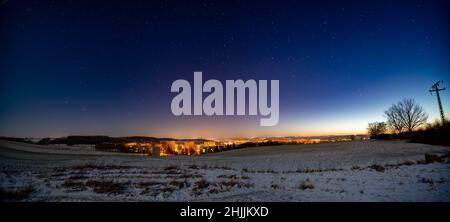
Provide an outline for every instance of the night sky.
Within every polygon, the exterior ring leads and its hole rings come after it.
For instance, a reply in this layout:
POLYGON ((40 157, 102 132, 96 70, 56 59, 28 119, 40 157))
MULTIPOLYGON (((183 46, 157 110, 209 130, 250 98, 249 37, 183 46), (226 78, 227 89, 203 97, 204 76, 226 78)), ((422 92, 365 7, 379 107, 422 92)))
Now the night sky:
MULTIPOLYGON (((429 121, 439 118, 436 97, 427 91, 438 79, 450 84, 449 1, 266 1, 195 1, 141 1, 10 1, 0 0, 0 135, 36 137, 76 135, 99 135, 122 136, 134 135, 190 138, 197 137, 211 138, 265 136, 297 136, 364 133, 368 122, 383 121, 383 110, 404 97, 412 97, 425 108, 430 117, 429 121), (260 116, 196 116, 174 116, 170 109, 171 100, 176 94, 170 92, 171 83, 178 79, 193 80, 193 71, 203 71, 203 80, 218 79, 224 83, 228 79, 280 80, 280 121, 276 127, 259 127, 260 116)), ((446 115, 450 115, 450 94, 449 90, 441 92, 446 115)))

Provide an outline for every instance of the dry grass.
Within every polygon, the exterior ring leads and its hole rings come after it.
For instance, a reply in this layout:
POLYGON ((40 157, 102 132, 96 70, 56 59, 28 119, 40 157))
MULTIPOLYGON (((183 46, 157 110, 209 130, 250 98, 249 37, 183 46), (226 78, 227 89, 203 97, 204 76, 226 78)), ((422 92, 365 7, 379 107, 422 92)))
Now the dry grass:
POLYGON ((86 189, 86 187, 84 183, 82 182, 78 182, 71 179, 67 179, 69 180, 66 180, 60 185, 70 191, 76 192, 81 191, 87 190, 86 189))
POLYGON ((310 179, 305 179, 307 180, 302 181, 299 186, 300 189, 302 190, 306 190, 308 189, 313 190, 315 188, 313 184, 308 180, 310 179))
POLYGON ((190 174, 184 173, 186 174, 179 174, 167 175, 166 178, 173 178, 186 179, 199 178, 203 177, 202 175, 198 174, 190 174))
POLYGON ((195 195, 200 195, 202 194, 202 190, 206 189, 207 188, 211 185, 210 182, 207 181, 203 179, 200 180, 194 183, 194 185, 192 189, 192 193, 195 195))
POLYGON ((218 175, 217 178, 222 178, 233 179, 237 179, 237 175, 234 174, 230 175, 224 174, 222 175, 218 175))
POLYGON ((204 189, 210 186, 210 183, 207 181, 203 179, 198 181, 194 184, 194 188, 204 189))
POLYGON ((97 193, 108 194, 120 194, 124 193, 125 189, 125 188, 124 184, 111 181, 103 181, 91 180, 87 182, 86 181, 86 186, 93 188, 93 191, 97 193))
POLYGON ((163 193, 173 193, 171 192, 175 191, 176 188, 170 186, 166 186, 164 187, 163 187, 159 190, 163 193))
POLYGON ((363 169, 359 166, 353 166, 352 165, 351 170, 360 170, 363 169))
POLYGON ((195 170, 200 169, 197 165, 196 165, 191 165, 187 167, 190 169, 197 169, 195 170))
POLYGON ((158 181, 142 181, 144 182, 140 182, 136 184, 136 187, 141 188, 145 188, 151 186, 161 185, 165 183, 158 181))
POLYGON ((237 185, 239 185, 239 184, 236 180, 232 179, 226 181, 222 181, 218 184, 225 186, 226 187, 233 187, 237 185))
POLYGON ((217 194, 221 191, 217 190, 219 189, 213 188, 208 191, 210 194, 217 194))
POLYGON ((153 171, 152 174, 156 174, 171 175, 183 174, 183 172, 176 170, 170 170, 166 171, 153 171))
POLYGON ((82 165, 67 167, 57 168, 56 170, 57 172, 61 172, 69 170, 85 171, 88 170, 115 170, 124 169, 128 169, 132 168, 129 166, 111 165, 103 165, 85 164, 87 165, 82 165))
POLYGON ((171 165, 166 167, 163 169, 167 171, 178 170, 179 169, 178 166, 174 165, 171 165))
POLYGON ((182 181, 172 180, 174 181, 170 181, 169 184, 169 185, 180 189, 186 186, 187 184, 187 182, 186 181, 182 181))
POLYGON ((227 188, 236 187, 240 188, 242 187, 249 188, 254 186, 254 184, 246 182, 241 182, 234 179, 230 179, 226 181, 221 181, 219 184, 224 187, 227 188))
POLYGON ((29 197, 35 190, 33 187, 29 186, 28 187, 24 187, 20 189, 15 190, 11 190, 7 191, 7 190, 0 189, 0 200, 1 202, 6 201, 17 201, 25 199, 29 197))
POLYGON ((444 156, 439 156, 436 154, 430 153, 426 153, 425 156, 425 161, 428 165, 428 163, 440 162, 444 162, 444 156))
POLYGON ((385 167, 381 165, 375 164, 368 167, 369 168, 375 170, 378 172, 383 172, 385 171, 385 167))
POLYGON ((86 175, 82 174, 75 174, 77 175, 73 175, 68 178, 70 180, 81 180, 88 179, 88 177, 86 175))

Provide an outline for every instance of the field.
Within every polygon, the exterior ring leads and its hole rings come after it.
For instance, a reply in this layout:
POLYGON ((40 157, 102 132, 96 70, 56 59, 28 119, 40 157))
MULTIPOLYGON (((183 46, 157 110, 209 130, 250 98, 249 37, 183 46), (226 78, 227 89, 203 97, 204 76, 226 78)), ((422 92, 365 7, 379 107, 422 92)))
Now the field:
POLYGON ((0 140, 0 196, 2 201, 450 201, 450 147, 436 146, 395 141, 362 141, 305 145, 290 145, 248 148, 198 156, 153 157, 120 153, 111 153, 95 151, 91 149, 65 146, 43 146, 0 140), (431 154, 426 160, 425 153, 431 154))

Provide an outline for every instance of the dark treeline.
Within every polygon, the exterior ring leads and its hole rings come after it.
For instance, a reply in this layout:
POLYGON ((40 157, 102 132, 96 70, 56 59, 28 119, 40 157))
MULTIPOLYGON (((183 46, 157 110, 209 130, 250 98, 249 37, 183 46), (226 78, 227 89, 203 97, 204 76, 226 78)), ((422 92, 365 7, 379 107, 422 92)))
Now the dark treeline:
POLYGON ((230 150, 255 147, 266 146, 287 145, 286 144, 288 143, 284 143, 272 141, 268 140, 270 141, 255 143, 257 142, 248 142, 240 144, 234 144, 230 145, 220 146, 213 147, 210 151, 215 152, 219 152, 223 151, 230 150))
POLYGON ((378 139, 391 140, 395 139, 408 140, 411 142, 428 144, 450 146, 450 122, 447 122, 443 124, 431 124, 425 127, 412 132, 402 132, 397 134, 391 133, 393 134, 382 133, 375 136, 371 136, 372 139, 378 139))
MULTIPOLYGON (((433 124, 428 126, 424 129, 420 129, 416 131, 414 131, 410 137, 411 142, 422 143, 437 145, 441 145, 450 146, 450 122, 448 121, 447 121, 443 124, 433 124)), ((408 136, 406 135, 401 135, 404 136, 408 136)))
POLYGON ((384 113, 387 122, 375 122, 369 123, 367 129, 371 139, 398 139, 407 140, 412 142, 429 144, 450 146, 450 121, 443 119, 432 124, 427 123, 428 115, 420 105, 411 98, 406 98, 389 107, 384 113))
MULTIPOLYGON (((0 137, 1 139, 18 142, 32 143, 41 144, 39 145, 62 144, 73 145, 78 144, 92 145, 109 144, 118 144, 130 142, 151 142, 166 141, 171 140, 176 141, 180 139, 168 138, 161 138, 141 136, 118 137, 100 136, 81 136, 75 135, 71 136, 56 138, 43 138, 36 142, 34 142, 27 138, 11 137, 0 137)), ((205 141, 205 139, 182 139, 185 141, 205 141)))
POLYGON ((33 143, 30 139, 26 138, 10 137, 5 137, 4 136, 0 137, 0 139, 1 139, 9 141, 19 142, 28 143, 33 143))
POLYGON ((95 145, 107 143, 115 143, 138 142, 156 142, 162 140, 176 140, 171 138, 160 138, 140 136, 122 137, 97 136, 66 136, 68 137, 54 138, 56 139, 45 138, 40 141, 39 140, 39 144, 45 145, 46 144, 65 144, 69 145, 80 144, 88 144, 95 145))
POLYGON ((80 144, 95 144, 93 145, 109 142, 107 143, 117 142, 121 140, 120 138, 116 138, 105 136, 67 136, 69 137, 64 137, 52 139, 46 138, 39 141, 39 144, 44 144, 42 145, 49 144, 65 144, 69 145, 80 144))
POLYGON ((235 149, 251 147, 264 146, 269 146, 284 145, 285 143, 278 142, 272 141, 265 141, 267 142, 257 143, 253 142, 249 142, 237 145, 234 147, 235 149))

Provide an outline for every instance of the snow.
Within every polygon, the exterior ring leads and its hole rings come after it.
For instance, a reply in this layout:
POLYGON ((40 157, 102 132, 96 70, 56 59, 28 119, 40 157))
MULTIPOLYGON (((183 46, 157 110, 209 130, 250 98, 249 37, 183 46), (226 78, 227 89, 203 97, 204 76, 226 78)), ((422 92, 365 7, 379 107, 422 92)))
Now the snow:
POLYGON ((117 153, 100 152, 81 147, 53 146, 44 146, 5 141, 0 141, 0 189, 6 192, 20 191, 28 187, 33 187, 33 192, 19 201, 450 201, 450 182, 449 147, 435 146, 397 141, 364 141, 248 148, 199 156, 154 157, 117 153), (432 153, 445 157, 443 162, 425 163, 424 153, 432 153), (374 165, 384 166, 384 170, 375 170, 374 165))

